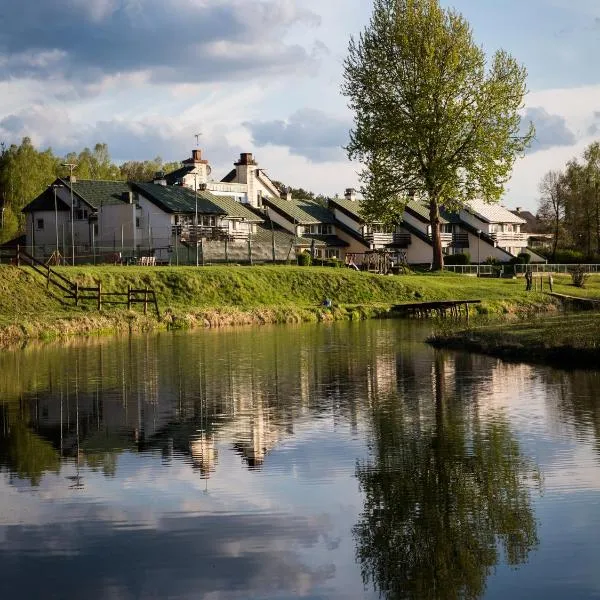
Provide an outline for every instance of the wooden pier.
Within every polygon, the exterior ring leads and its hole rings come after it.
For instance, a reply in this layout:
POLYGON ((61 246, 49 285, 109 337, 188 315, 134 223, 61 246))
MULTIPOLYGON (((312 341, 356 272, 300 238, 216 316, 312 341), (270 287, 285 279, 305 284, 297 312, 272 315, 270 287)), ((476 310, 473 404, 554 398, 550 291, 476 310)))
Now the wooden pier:
POLYGON ((410 317, 425 318, 436 316, 443 318, 459 318, 464 317, 469 320, 469 306, 473 304, 480 304, 482 300, 445 300, 443 301, 434 301, 415 303, 398 304, 392 307, 392 312, 410 317))
POLYGON ((565 308, 571 308, 575 310, 600 310, 600 299, 596 298, 589 298, 572 296, 555 293, 549 293, 554 298, 560 300, 565 308))

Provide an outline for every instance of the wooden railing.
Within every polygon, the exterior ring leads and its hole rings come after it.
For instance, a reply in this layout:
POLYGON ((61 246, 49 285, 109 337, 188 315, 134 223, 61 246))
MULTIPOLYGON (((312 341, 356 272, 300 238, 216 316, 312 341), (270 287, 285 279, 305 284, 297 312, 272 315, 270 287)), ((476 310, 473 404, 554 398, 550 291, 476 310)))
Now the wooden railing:
POLYGON ((126 305, 129 310, 136 304, 143 304, 145 315, 147 312, 149 303, 154 306, 157 317, 161 318, 155 290, 148 287, 137 289, 128 286, 127 292, 103 292, 101 280, 97 282, 97 286, 82 286, 77 282, 73 282, 53 269, 50 265, 45 264, 17 246, 14 264, 19 267, 25 265, 30 267, 46 279, 46 287, 49 288, 51 284, 66 294, 64 298, 74 300, 75 306, 79 306, 81 301, 95 301, 98 310, 102 310, 103 305, 126 305))

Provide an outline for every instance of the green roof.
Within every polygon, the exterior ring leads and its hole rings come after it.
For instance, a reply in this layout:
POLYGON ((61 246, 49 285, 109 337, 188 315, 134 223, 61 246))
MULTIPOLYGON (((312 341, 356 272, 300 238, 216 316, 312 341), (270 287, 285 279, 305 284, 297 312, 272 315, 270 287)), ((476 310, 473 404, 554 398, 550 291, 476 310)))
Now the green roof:
MULTIPOLYGON (((294 239, 294 246, 301 246, 310 247, 312 244, 312 239, 295 236, 290 232, 273 223, 273 231, 269 223, 265 223, 257 226, 255 234, 253 238, 256 242, 263 243, 271 243, 274 236, 276 246, 289 246, 294 239)), ((326 246, 322 241, 315 241, 316 247, 326 246)))
POLYGON ((291 200, 272 198, 263 198, 263 203, 277 212, 287 217, 289 221, 301 225, 324 223, 329 224, 335 224, 336 220, 332 212, 318 203, 305 200, 291 200))
MULTIPOLYGON (((191 214, 195 213, 196 207, 196 195, 193 190, 180 186, 168 186, 152 183, 136 183, 135 187, 142 195, 166 212, 191 214)), ((213 201, 214 197, 211 193, 204 190, 198 190, 197 195, 198 213, 205 215, 227 215, 226 211, 213 201)))
POLYGON ((364 219, 360 213, 361 201, 359 200, 350 200, 343 198, 334 198, 330 200, 331 204, 340 208, 344 211, 351 214, 354 219, 358 222, 363 223, 364 219))
POLYGON ((263 219, 234 198, 229 196, 214 195, 209 192, 203 192, 203 193, 212 195, 211 201, 225 211, 228 217, 236 219, 242 219, 248 221, 253 221, 259 223, 263 221, 263 219))
POLYGON ((63 180, 65 187, 71 187, 74 193, 95 209, 99 209, 102 206, 124 204, 123 194, 131 191, 130 185, 124 181, 81 180, 78 180, 72 183, 63 180))
MULTIPOLYGON (((406 208, 415 213, 425 221, 428 222, 430 221, 429 208, 424 204, 415 200, 410 200, 407 205, 406 208)), ((449 222, 446 219, 440 215, 440 223, 445 224, 449 222)))

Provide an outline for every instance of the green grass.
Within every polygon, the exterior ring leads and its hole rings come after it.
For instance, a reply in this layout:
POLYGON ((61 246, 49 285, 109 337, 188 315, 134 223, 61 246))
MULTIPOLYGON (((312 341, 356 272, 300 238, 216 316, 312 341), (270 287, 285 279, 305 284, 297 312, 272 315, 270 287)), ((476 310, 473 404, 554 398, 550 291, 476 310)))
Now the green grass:
POLYGON ((555 364, 559 366, 584 367, 598 368, 600 364, 600 313, 591 312, 540 317, 526 322, 503 324, 495 323, 457 331, 439 331, 427 341, 438 347, 473 351, 492 355, 507 359, 530 362, 555 364))
MULTIPOLYGON (((526 293, 523 280, 480 279, 451 274, 412 274, 397 276, 383 276, 325 267, 269 266, 240 267, 228 266, 203 267, 63 267, 58 270, 71 280, 87 286, 100 281, 105 292, 126 291, 128 284, 137 289, 148 286, 156 291, 163 318, 162 325, 187 326, 316 320, 378 316, 386 312, 393 304, 446 299, 479 299, 484 302, 475 309, 480 313, 494 315, 529 314, 548 309, 552 303, 546 294, 526 293), (335 309, 330 311, 321 308, 324 298, 333 299, 335 309)), ((33 272, 8 266, 0 266, 0 327, 6 333, 9 326, 11 339, 22 337, 52 337, 71 333, 121 329, 141 329, 158 326, 153 316, 142 317, 139 309, 132 311, 110 307, 100 313, 96 311, 92 302, 79 308, 60 303, 61 290, 51 287, 47 294, 44 279, 33 272)))

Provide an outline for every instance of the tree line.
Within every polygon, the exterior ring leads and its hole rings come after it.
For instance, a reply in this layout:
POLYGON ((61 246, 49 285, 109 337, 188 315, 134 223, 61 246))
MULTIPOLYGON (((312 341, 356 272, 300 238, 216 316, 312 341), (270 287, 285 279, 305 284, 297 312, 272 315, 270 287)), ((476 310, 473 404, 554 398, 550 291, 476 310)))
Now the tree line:
POLYGON ((597 262, 600 256, 600 142, 594 142, 587 147, 581 159, 574 158, 568 162, 563 170, 552 170, 547 172, 542 179, 539 188, 540 194, 537 217, 553 235, 552 249, 550 258, 554 261, 560 255, 572 254, 572 258, 597 262))
POLYGON ((74 175, 79 179, 141 181, 150 180, 157 171, 172 171, 180 166, 179 162, 164 163, 160 157, 143 161, 128 161, 118 165, 112 162, 107 144, 98 143, 91 149, 86 147, 78 153, 73 151, 64 156, 58 156, 51 149, 39 150, 34 146, 30 138, 25 137, 19 145, 15 144, 10 145, 0 144, 0 244, 12 239, 24 230, 24 217, 21 212, 22 208, 47 188, 58 177, 68 177, 70 169, 64 164, 75 164, 74 175))

